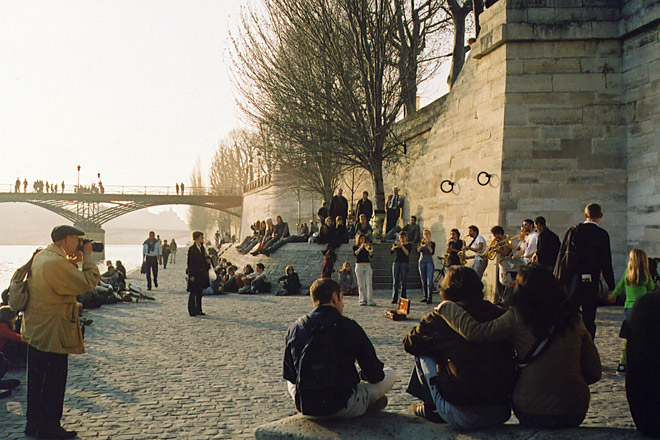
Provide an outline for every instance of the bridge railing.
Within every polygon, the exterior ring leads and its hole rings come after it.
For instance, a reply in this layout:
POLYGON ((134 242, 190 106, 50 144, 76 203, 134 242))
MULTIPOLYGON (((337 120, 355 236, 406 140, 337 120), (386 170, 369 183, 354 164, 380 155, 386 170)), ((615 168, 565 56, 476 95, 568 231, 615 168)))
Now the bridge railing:
MULTIPOLYGON (((57 187, 57 193, 75 194, 79 193, 128 194, 153 195, 214 195, 218 194, 225 195, 242 195, 242 189, 229 187, 217 189, 209 187, 197 187, 193 188, 184 186, 183 190, 174 186, 149 186, 127 185, 112 185, 104 186, 102 190, 97 186, 83 186, 69 185, 65 183, 63 191, 59 183, 57 187)), ((36 192, 33 187, 29 185, 25 187, 21 184, 18 191, 15 191, 15 184, 0 184, 0 193, 12 193, 16 192, 25 193, 23 192, 32 193, 36 192)), ((48 193, 55 192, 53 186, 53 191, 44 189, 38 192, 48 193)))

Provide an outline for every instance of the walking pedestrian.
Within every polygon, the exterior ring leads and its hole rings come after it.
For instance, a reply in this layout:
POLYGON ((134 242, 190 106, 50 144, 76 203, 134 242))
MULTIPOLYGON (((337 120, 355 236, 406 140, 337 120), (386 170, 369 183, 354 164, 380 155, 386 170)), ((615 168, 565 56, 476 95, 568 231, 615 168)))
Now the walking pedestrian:
POLYGON ((152 286, 152 275, 154 285, 157 289, 158 285, 158 266, 162 259, 162 251, 160 241, 156 239, 154 231, 150 231, 148 239, 143 242, 143 260, 142 273, 146 274, 147 282, 147 290, 151 290, 152 286))

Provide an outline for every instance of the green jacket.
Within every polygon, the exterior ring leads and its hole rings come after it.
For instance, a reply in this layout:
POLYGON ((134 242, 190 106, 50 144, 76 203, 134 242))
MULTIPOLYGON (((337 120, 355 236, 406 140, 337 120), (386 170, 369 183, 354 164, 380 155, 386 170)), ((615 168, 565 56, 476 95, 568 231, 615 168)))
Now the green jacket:
POLYGON ((638 286, 629 286, 626 280, 627 268, 623 274, 621 279, 612 293, 612 297, 616 297, 625 289, 626 298, 624 308, 632 308, 636 300, 643 295, 647 293, 647 291, 653 291, 655 287, 654 281, 651 279, 647 280, 645 283, 638 286))
POLYGON ((74 264, 68 260, 63 250, 54 244, 50 244, 47 248, 37 254, 32 263, 31 274, 28 279, 29 297, 21 328, 21 333, 23 340, 38 350, 62 354, 73 353, 85 353, 76 296, 94 289, 100 279, 100 273, 90 254, 84 257, 81 270, 74 264))

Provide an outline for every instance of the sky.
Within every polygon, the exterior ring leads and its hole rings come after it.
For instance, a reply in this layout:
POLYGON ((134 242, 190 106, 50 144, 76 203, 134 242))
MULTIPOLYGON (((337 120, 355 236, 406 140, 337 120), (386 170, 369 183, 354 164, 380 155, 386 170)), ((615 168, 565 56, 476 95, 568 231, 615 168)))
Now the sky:
MULTIPOLYGON (((0 139, 3 161, 0 171, 0 186, 13 185, 17 177, 32 184, 35 179, 58 183, 64 180, 69 189, 76 184, 80 165, 80 185, 88 185, 97 181, 99 172, 104 186, 172 186, 179 181, 187 183, 198 158, 206 171, 219 141, 241 125, 230 80, 229 29, 236 29, 240 12, 248 0, 183 1, 71 0, 0 0, 0 139)), ((421 92, 423 104, 441 95, 436 88, 421 92)))

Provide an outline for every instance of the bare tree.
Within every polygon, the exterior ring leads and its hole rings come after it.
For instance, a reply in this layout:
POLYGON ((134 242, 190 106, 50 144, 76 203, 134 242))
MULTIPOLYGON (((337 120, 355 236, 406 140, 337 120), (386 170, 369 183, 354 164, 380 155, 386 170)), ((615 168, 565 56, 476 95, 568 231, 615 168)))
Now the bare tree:
POLYGON ((350 204, 349 211, 355 207, 355 194, 359 188, 365 181, 368 176, 365 170, 361 168, 354 166, 348 170, 343 173, 341 180, 350 194, 350 204))
MULTIPOLYGON (((205 232, 214 224, 214 215, 211 209, 198 206, 190 206, 188 210, 188 221, 190 229, 205 232)), ((190 195, 200 195, 205 194, 203 173, 202 170, 201 162, 199 159, 191 173, 190 180, 190 195)))
POLYGON ((393 43, 399 53, 397 65, 401 79, 401 93, 406 115, 413 115, 417 109, 416 101, 418 84, 436 72, 439 58, 435 56, 435 46, 427 47, 427 41, 440 31, 446 29, 451 22, 450 16, 443 0, 393 0, 396 20, 396 31, 393 36, 393 43))

